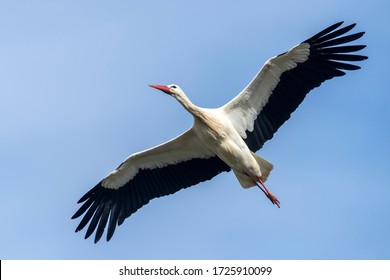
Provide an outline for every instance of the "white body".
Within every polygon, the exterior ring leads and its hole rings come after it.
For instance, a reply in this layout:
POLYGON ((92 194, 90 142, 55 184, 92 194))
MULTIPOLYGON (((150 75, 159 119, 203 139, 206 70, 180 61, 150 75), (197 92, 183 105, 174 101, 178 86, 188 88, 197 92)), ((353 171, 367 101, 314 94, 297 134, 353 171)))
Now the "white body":
POLYGON ((254 181, 260 178, 264 181, 267 179, 268 175, 272 168, 272 165, 266 166, 260 166, 255 157, 255 154, 251 152, 246 144, 240 135, 236 130, 233 124, 221 109, 198 109, 198 113, 195 117, 195 122, 193 129, 200 141, 222 160, 232 169, 240 183, 245 188, 247 188, 255 185, 254 181), (262 176, 262 169, 264 169, 265 177, 262 176))

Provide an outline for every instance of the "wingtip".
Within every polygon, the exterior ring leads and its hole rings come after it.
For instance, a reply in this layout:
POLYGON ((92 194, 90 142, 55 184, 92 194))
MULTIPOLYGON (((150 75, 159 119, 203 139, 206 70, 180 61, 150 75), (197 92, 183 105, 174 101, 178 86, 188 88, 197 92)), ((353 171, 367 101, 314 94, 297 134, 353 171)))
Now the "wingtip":
POLYGON ((96 235, 94 240, 94 244, 96 244, 100 239, 101 238, 96 235))
POLYGON ((93 231, 89 230, 88 229, 85 235, 84 239, 87 239, 92 235, 93 231))
POLYGON ((332 29, 333 29, 333 30, 338 28, 344 24, 344 21, 340 21, 334 24, 327 28, 332 29))
POLYGON ((107 232, 106 239, 107 242, 110 241, 115 231, 115 227, 114 229, 110 229, 110 227, 107 232))

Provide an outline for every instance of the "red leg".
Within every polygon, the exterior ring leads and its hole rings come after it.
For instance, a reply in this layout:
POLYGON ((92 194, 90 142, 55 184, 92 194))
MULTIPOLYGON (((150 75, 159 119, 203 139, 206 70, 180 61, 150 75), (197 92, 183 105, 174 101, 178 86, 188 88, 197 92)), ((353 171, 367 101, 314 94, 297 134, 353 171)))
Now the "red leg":
POLYGON ((280 203, 276 197, 271 193, 260 178, 258 176, 258 180, 260 184, 260 185, 255 181, 254 181, 255 183, 264 193, 270 200, 274 205, 275 203, 277 207, 280 208, 280 203))

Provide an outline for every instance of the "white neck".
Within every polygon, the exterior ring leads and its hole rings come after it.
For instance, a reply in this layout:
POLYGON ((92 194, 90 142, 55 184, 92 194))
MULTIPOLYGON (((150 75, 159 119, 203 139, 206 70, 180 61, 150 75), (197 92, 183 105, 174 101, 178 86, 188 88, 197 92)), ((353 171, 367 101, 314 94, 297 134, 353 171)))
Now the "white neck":
POLYGON ((199 116, 199 114, 200 108, 193 104, 187 96, 182 92, 180 95, 176 95, 175 97, 182 106, 190 113, 195 117, 199 116))

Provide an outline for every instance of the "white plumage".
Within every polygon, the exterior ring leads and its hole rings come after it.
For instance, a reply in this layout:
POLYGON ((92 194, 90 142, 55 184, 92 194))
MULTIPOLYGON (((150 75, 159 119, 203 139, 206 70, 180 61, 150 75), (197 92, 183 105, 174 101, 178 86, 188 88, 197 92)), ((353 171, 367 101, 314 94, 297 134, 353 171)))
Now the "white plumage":
POLYGON ((164 92, 175 98, 194 118, 194 124, 190 129, 172 140, 150 149, 129 156, 122 164, 82 197, 78 202, 83 204, 72 218, 76 218, 84 215, 76 231, 81 230, 89 223, 85 238, 89 237, 96 229, 95 242, 100 239, 108 224, 107 240, 111 239, 117 225, 121 225, 126 218, 154 198, 174 193, 179 190, 209 179, 224 171, 233 171, 242 187, 246 188, 257 185, 272 202, 280 208, 280 203, 264 184, 272 169, 273 165, 254 153, 261 148, 266 141, 272 138, 277 129, 289 118, 291 113, 296 109, 310 90, 320 85, 323 81, 346 74, 343 70, 355 70, 361 67, 343 61, 361 61, 368 57, 351 53, 363 49, 365 45, 341 45, 359 39, 365 32, 343 36, 355 26, 354 24, 341 28, 342 21, 325 29, 285 53, 272 58, 266 62, 259 72, 243 91, 232 100, 220 108, 208 109, 198 107, 191 102, 180 87, 174 84, 166 86, 156 85, 151 86, 164 92))

